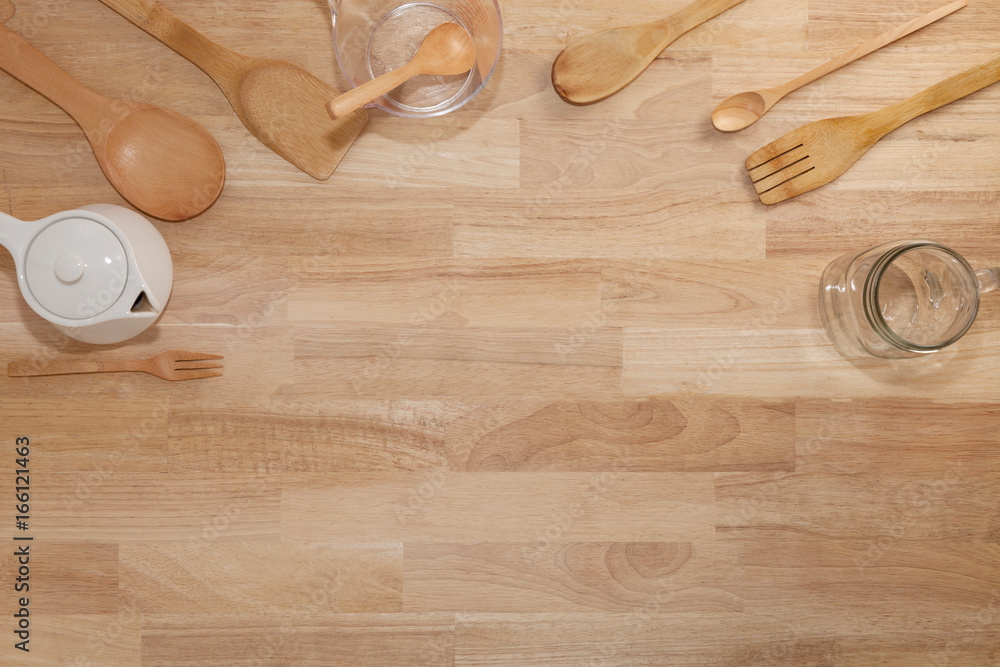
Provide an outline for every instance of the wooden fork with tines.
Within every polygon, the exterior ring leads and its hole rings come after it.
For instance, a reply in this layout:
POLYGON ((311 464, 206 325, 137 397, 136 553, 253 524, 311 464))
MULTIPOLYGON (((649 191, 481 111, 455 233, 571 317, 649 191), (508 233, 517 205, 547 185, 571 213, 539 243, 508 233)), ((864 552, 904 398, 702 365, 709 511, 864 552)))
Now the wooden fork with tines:
POLYGON ((971 94, 1000 80, 1000 55, 990 60, 935 85, 909 99, 869 114, 816 121, 795 130, 751 155, 746 162, 747 172, 762 202, 770 206, 818 188, 834 180, 844 173, 883 137, 914 118, 971 94))
POLYGON ((44 362, 9 362, 8 367, 8 377, 24 377, 77 374, 126 372, 144 372, 171 381, 190 380, 222 376, 222 372, 217 372, 211 369, 220 369, 223 365, 207 362, 224 359, 219 355, 170 350, 148 359, 135 361, 97 361, 75 360, 44 362))

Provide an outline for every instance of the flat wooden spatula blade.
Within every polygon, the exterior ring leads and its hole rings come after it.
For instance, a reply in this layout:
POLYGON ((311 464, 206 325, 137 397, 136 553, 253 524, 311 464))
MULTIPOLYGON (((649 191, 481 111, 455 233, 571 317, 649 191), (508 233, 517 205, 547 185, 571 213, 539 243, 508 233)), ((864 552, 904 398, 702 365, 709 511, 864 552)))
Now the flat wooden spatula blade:
POLYGON ((368 114, 363 108, 335 121, 326 112, 325 104, 339 93, 322 81, 302 69, 281 61, 269 61, 264 65, 257 66, 246 75, 240 85, 238 105, 233 104, 237 114, 250 131, 274 152, 314 178, 324 180, 330 178, 367 122, 368 114))

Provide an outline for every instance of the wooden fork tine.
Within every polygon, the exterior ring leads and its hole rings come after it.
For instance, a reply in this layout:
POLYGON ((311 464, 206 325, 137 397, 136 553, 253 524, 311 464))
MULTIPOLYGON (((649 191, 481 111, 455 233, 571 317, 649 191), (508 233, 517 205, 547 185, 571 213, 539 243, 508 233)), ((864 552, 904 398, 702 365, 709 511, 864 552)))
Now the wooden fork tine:
POLYGON ((175 370, 170 378, 166 378, 174 381, 191 380, 215 377, 221 377, 223 373, 204 370, 196 370, 192 371, 184 370, 175 370))
POLYGON ((762 203, 769 206, 791 199, 819 187, 818 185, 810 185, 806 187, 796 181, 801 179, 794 179, 765 192, 759 193, 759 197, 762 203))
POLYGON ((223 368, 223 364, 217 364, 202 362, 197 362, 180 361, 176 362, 174 370, 189 370, 212 369, 223 368), (182 366, 178 366, 177 364, 183 364, 182 366))
POLYGON ((809 149, 803 144, 798 144, 787 150, 778 154, 769 160, 755 167, 747 169, 752 181, 756 183, 771 175, 775 174, 792 166, 806 158, 810 155, 809 149))
POLYGON ((223 355, 217 355, 176 350, 171 352, 174 361, 189 361, 212 360, 223 359, 223 355))
POLYGON ((790 165, 786 168, 779 170, 755 182, 754 186, 757 193, 762 195, 770 192, 783 185, 795 183, 796 179, 815 170, 816 166, 814 161, 808 159, 804 156, 790 165))

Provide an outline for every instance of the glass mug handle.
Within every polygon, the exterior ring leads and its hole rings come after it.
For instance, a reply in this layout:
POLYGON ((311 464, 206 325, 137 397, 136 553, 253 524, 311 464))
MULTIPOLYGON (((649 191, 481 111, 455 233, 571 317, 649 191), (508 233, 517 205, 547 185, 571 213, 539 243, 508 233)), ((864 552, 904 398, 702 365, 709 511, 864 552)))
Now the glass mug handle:
POLYGON ((988 293, 1000 289, 1000 267, 994 267, 992 268, 977 270, 975 274, 978 280, 980 293, 988 293))

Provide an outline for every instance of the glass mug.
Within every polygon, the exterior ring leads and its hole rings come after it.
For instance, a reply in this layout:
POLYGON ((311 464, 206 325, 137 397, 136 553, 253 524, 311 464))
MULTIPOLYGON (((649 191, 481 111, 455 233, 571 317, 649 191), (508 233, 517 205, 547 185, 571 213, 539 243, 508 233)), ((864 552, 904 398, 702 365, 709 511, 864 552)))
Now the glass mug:
POLYGON ((328 0, 333 20, 333 35, 336 59, 345 76, 355 87, 387 72, 402 67, 413 57, 429 32, 442 23, 453 22, 463 26, 473 39, 476 52, 476 63, 468 73, 451 76, 418 75, 367 106, 380 108, 395 115, 414 118, 439 116, 454 110, 469 102, 489 81, 500 59, 502 43, 502 18, 497 0, 434 0, 430 2, 402 2, 398 0, 328 0))
POLYGON ((923 240, 909 240, 883 244, 860 252, 845 255, 832 262, 824 271, 820 283, 820 313, 827 332, 840 353, 849 358, 879 357, 890 358, 913 357, 935 352, 954 343, 967 333, 977 317, 981 293, 990 292, 1000 286, 1000 268, 976 270, 958 253, 936 242, 923 240))

